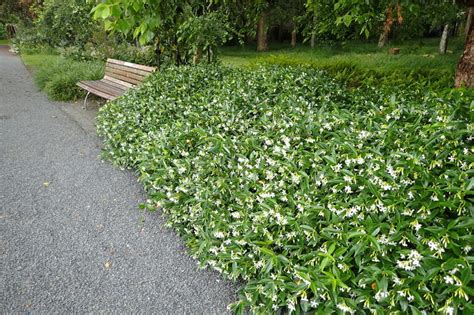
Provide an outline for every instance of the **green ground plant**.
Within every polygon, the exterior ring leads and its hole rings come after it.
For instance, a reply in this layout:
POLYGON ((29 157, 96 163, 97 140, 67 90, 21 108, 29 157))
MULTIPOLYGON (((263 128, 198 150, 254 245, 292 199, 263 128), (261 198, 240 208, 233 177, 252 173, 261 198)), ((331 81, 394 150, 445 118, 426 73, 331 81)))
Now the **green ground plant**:
POLYGON ((373 43, 357 41, 348 41, 335 44, 320 44, 313 49, 307 46, 300 46, 295 49, 290 49, 282 45, 273 45, 270 51, 265 53, 258 53, 249 47, 227 47, 222 49, 222 60, 224 64, 241 67, 257 67, 263 64, 290 66, 299 66, 304 65, 325 71, 338 80, 350 86, 370 85, 375 86, 422 84, 433 89, 452 88, 454 81, 454 75, 459 56, 462 52, 463 46, 462 39, 453 39, 450 45, 451 53, 443 55, 438 55, 438 39, 425 39, 406 41, 402 43, 393 42, 388 45, 386 49, 381 50, 373 43), (401 49, 401 55, 390 55, 387 50, 396 46, 401 49))
POLYGON ((98 117, 98 130, 105 142, 105 155, 118 165, 135 169, 149 194, 148 209, 162 208, 172 226, 184 236, 192 254, 203 264, 223 273, 232 279, 244 279, 246 284, 232 309, 238 313, 249 310, 253 313, 287 312, 346 313, 472 313, 472 229, 473 225, 472 134, 473 90, 429 91, 422 85, 405 90, 395 87, 347 89, 317 69, 279 66, 250 69, 219 67, 187 67, 164 69, 139 88, 100 109, 98 117))
POLYGON ((35 81, 39 88, 43 90, 52 100, 62 101, 75 100, 84 96, 85 94, 84 90, 76 86, 76 83, 82 80, 97 80, 103 77, 104 65, 102 62, 79 62, 64 58, 59 55, 39 54, 35 55, 22 55, 25 64, 33 70, 35 81))

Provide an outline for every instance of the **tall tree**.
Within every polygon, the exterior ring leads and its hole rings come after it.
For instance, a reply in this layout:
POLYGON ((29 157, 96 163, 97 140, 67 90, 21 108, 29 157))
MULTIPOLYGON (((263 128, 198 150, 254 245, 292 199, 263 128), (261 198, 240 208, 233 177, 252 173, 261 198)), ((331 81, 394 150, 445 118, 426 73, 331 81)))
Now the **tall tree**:
POLYGON ((439 49, 439 53, 442 54, 446 54, 447 50, 448 42, 449 24, 445 24, 443 28, 443 30, 440 42, 439 49))
POLYGON ((267 22, 267 17, 268 13, 264 11, 260 14, 260 16, 257 23, 257 29, 256 33, 257 39, 257 51, 260 52, 267 51, 268 49, 268 44, 267 33, 268 29, 267 22))
MULTIPOLYGON (((466 86, 467 87, 474 87, 474 23, 471 22, 467 31, 467 35, 465 43, 464 50, 463 54, 457 66, 455 80, 455 86, 458 87, 466 86)), ((459 4, 465 5, 470 8, 468 12, 469 13, 468 17, 472 22, 474 18, 474 0, 457 0, 456 2, 459 4)))

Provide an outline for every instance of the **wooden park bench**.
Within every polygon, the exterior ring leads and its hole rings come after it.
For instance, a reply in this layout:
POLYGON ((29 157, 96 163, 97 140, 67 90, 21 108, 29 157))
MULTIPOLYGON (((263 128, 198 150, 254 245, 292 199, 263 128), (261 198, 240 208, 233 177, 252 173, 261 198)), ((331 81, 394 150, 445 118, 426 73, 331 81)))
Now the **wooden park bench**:
POLYGON ((156 70, 156 68, 122 61, 113 59, 107 59, 104 78, 97 81, 81 81, 76 84, 88 92, 84 101, 83 109, 86 109, 88 96, 92 93, 93 94, 109 100, 113 100, 125 93, 128 89, 133 88, 141 83, 145 78, 156 70))

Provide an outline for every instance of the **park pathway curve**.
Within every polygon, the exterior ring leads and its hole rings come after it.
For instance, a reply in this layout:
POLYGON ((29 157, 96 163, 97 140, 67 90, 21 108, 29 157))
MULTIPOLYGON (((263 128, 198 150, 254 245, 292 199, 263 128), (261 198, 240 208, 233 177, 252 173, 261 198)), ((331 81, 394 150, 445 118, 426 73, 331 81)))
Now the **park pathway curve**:
POLYGON ((139 211, 137 206, 147 198, 134 175, 100 160, 100 143, 95 135, 89 134, 61 109, 61 104, 50 102, 34 85, 31 77, 18 57, 9 53, 5 46, 0 46, 0 306, 0 314, 31 312, 36 313, 97 313, 218 314, 226 312, 226 306, 236 299, 234 286, 212 271, 198 269, 197 263, 188 255, 181 239, 172 231, 164 227, 165 221, 160 214, 139 211))

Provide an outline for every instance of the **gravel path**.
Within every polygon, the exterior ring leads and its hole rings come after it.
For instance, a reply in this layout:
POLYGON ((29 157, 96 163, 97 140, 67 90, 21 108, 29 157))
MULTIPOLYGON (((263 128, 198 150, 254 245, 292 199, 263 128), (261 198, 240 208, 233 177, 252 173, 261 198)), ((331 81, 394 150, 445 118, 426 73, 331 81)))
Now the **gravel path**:
POLYGON ((235 287, 213 272, 199 270, 195 261, 187 255, 185 245, 174 232, 164 227, 165 220, 159 214, 139 211, 137 205, 145 200, 145 194, 131 172, 122 171, 99 159, 100 143, 95 135, 89 133, 61 108, 61 104, 51 102, 35 87, 29 74, 18 57, 8 53, 5 46, 0 46, 0 302, 0 314, 21 312, 58 313, 109 312, 126 313, 220 314, 226 311, 226 306, 236 300, 235 287))

